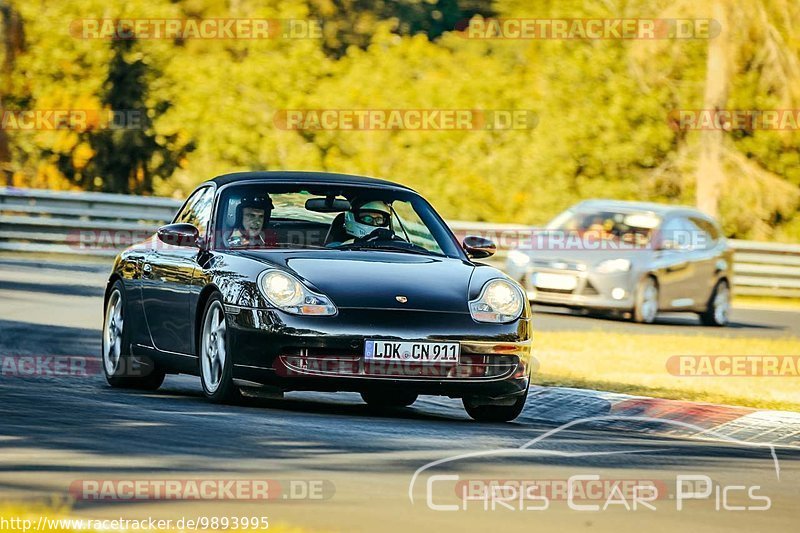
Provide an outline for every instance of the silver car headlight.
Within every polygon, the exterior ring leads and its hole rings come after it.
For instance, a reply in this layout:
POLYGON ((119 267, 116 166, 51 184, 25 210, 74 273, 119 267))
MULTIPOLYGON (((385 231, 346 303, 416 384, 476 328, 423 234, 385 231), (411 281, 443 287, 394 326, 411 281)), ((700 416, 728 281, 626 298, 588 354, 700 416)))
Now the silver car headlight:
POLYGON ((328 316, 336 314, 337 309, 327 296, 314 292, 288 273, 276 270, 267 270, 258 277, 258 285, 264 297, 274 306, 288 313, 302 315, 309 315, 328 316))
POLYGON ((620 258, 618 259, 611 259, 600 262, 595 268, 596 271, 600 273, 608 273, 625 272, 630 270, 631 266, 630 260, 620 258))
POLYGON ((522 292, 515 284, 503 279, 494 279, 484 285, 478 298, 469 302, 469 307, 472 318, 478 322, 499 323, 511 322, 519 318, 524 308, 524 297, 522 292))

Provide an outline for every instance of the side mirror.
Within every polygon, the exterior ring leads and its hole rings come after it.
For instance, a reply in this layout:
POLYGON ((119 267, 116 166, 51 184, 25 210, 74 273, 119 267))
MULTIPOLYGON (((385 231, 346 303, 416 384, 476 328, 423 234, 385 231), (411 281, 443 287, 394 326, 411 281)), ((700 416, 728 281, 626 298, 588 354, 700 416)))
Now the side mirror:
POLYGON ((198 229, 193 225, 185 223, 179 223, 162 226, 158 229, 157 234, 159 239, 166 244, 173 246, 188 247, 198 247, 200 238, 198 229))
POLYGON ((494 242, 485 238, 477 236, 466 236, 463 242, 463 248, 470 259, 480 259, 489 257, 495 254, 496 250, 496 246, 494 242))

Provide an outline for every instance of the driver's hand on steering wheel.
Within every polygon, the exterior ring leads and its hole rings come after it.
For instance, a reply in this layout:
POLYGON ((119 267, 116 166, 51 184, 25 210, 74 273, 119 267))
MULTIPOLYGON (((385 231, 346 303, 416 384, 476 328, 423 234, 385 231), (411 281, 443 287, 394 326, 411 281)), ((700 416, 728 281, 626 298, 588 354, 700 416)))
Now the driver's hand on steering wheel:
POLYGON ((374 241, 379 240, 399 240, 403 241, 405 240, 398 236, 391 229, 385 228, 376 228, 376 229, 363 237, 355 239, 354 238, 354 242, 361 243, 374 241))

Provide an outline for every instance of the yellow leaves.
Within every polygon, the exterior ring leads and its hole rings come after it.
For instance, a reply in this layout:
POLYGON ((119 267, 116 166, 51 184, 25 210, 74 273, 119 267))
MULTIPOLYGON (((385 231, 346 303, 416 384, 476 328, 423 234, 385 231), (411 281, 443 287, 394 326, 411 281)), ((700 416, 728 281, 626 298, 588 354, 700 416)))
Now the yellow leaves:
POLYGON ((724 153, 724 160, 728 169, 726 181, 724 185, 727 194, 723 196, 720 207, 724 222, 723 227, 728 232, 746 236, 750 238, 761 239, 771 238, 774 231, 770 224, 771 219, 777 215, 788 219, 800 207, 800 189, 778 176, 762 168, 753 161, 736 151, 728 149, 724 153), (744 205, 748 206, 746 210, 740 207, 744 205))
POLYGON ((69 153, 73 148, 77 146, 79 139, 77 132, 68 130, 60 130, 55 132, 55 136, 51 146, 52 150, 57 153, 69 153))
POLYGON ((72 159, 73 165, 76 169, 81 170, 85 168, 88 162, 93 156, 94 152, 88 143, 82 142, 76 146, 72 153, 72 159))
POLYGON ((27 186, 28 181, 28 177, 21 171, 17 171, 13 173, 11 185, 14 187, 22 187, 27 186))
POLYGON ((46 161, 41 161, 36 168, 36 174, 29 186, 36 188, 44 188, 56 190, 73 190, 76 188, 58 169, 53 163, 46 161))
MULTIPOLYGON (((102 0, 15 3, 25 19, 29 51, 19 56, 13 83, 25 87, 30 107, 102 111, 103 82, 108 72, 111 42, 99 39, 76 39, 68 33, 70 22, 87 17, 165 18, 244 17, 324 19, 322 39, 214 40, 142 40, 135 53, 159 71, 148 87, 147 105, 169 102, 166 114, 149 113, 158 142, 177 150, 193 141, 197 150, 179 159, 173 176, 152 176, 158 193, 186 193, 195 184, 218 173, 251 168, 321 169, 377 175, 407 183, 429 196, 446 217, 540 224, 569 204, 591 195, 675 201, 692 199, 697 156, 696 135, 670 131, 666 118, 670 110, 702 108, 707 42, 700 40, 637 41, 477 40, 449 32, 433 42, 424 34, 402 37, 394 32, 409 21, 381 18, 380 10, 352 0, 293 0, 265 3, 216 0, 129 0, 117 6, 102 0), (531 110, 541 119, 535 129, 514 131, 340 131, 298 131, 278 129, 274 114, 286 110, 486 109, 531 110), (325 55, 326 45, 342 52, 341 46, 354 45, 336 61, 325 55)), ((723 210, 731 232, 771 235, 769 224, 794 216, 800 170, 791 157, 800 150, 800 137, 790 131, 731 140, 731 147, 748 160, 728 163, 731 174, 744 185, 724 192, 723 210), (743 197, 753 209, 740 210, 743 197), (769 169, 770 179, 753 169, 769 169)), ((761 19, 754 15, 732 32, 740 49, 730 103, 743 108, 779 108, 781 91, 799 87, 757 66, 783 65, 784 54, 799 55, 797 31, 778 25, 771 41, 780 49, 768 48, 765 31, 747 34, 761 19)), ((690 18, 708 16, 706 7, 688 0, 643 0, 603 3, 568 0, 545 3, 533 14, 528 0, 497 0, 491 4, 499 17, 579 18, 626 17, 690 18)), ((91 165, 92 150, 81 144, 81 134, 100 125, 92 119, 82 128, 12 133, 24 173, 59 185, 51 173, 36 166, 51 153, 64 154, 78 172, 91 165)), ((786 8, 790 16, 799 12, 791 1, 759 2, 736 2, 745 13, 765 13, 775 25, 786 8)), ((794 60, 772 73, 796 69, 794 60)))

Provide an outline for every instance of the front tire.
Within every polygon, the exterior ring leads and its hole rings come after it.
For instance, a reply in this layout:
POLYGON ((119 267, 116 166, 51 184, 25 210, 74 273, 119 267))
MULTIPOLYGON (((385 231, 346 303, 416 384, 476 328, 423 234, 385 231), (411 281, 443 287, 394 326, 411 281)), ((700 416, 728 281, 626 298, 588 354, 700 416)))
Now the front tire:
POLYGON ((370 408, 379 409, 399 408, 411 406, 418 398, 418 394, 403 392, 378 392, 370 391, 361 393, 362 399, 367 403, 370 408))
POLYGON ((700 313, 700 318, 703 325, 717 327, 722 327, 728 324, 729 320, 730 306, 730 288, 727 280, 720 280, 715 286, 708 303, 706 311, 700 313))
POLYGON ((199 361, 201 382, 205 396, 214 403, 231 403, 240 399, 240 391, 233 382, 232 373, 233 364, 229 348, 226 318, 221 296, 216 292, 208 299, 204 310, 199 343, 199 361))
POLYGON ((104 373, 107 381, 114 388, 133 388, 145 390, 157 390, 161 385, 165 377, 165 371, 154 363, 147 365, 134 361, 130 352, 130 344, 128 330, 125 326, 125 290, 122 281, 118 280, 113 284, 107 299, 103 327, 102 352, 102 361, 104 373))
POLYGON ((653 277, 648 276, 642 280, 637 288, 635 299, 635 305, 633 313, 633 321, 640 323, 645 323, 650 324, 654 322, 658 311, 658 302, 659 294, 657 282, 653 277))
POLYGON ((493 404, 488 400, 475 399, 466 397, 461 400, 468 415, 476 421, 483 422, 509 422, 517 418, 521 413, 524 407, 528 393, 527 388, 522 395, 514 399, 513 403, 509 404, 493 404))

